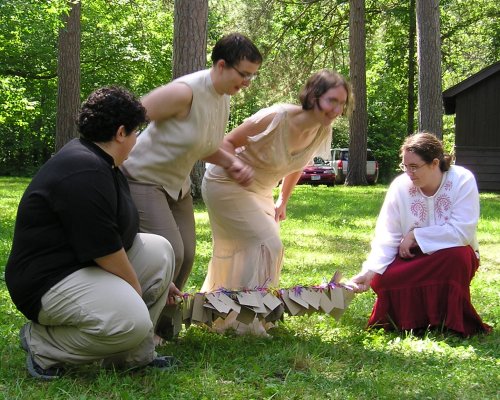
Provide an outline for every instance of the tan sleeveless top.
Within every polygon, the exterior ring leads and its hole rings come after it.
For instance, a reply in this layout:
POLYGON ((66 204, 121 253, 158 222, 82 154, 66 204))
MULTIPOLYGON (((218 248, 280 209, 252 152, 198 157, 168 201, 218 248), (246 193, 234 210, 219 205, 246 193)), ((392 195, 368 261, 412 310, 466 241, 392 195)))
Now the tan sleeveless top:
POLYGON ((224 136, 229 116, 229 106, 230 96, 218 94, 215 90, 210 75, 210 68, 178 78, 173 82, 181 82, 186 84, 192 89, 193 97, 191 108, 188 116, 183 119, 173 118, 159 122, 152 121, 145 130, 138 136, 137 141, 128 158, 123 164, 122 170, 129 179, 140 182, 161 185, 172 198, 176 199, 189 193, 191 181, 189 175, 196 161, 212 154, 219 148, 224 136))
MULTIPOLYGON (((302 170, 315 155, 326 146, 330 147, 332 135, 330 126, 320 127, 314 139, 306 148, 299 152, 293 153, 288 149, 289 135, 289 122, 290 114, 297 106, 286 104, 277 104, 268 108, 263 109, 247 119, 256 123, 270 114, 274 115, 271 122, 264 131, 248 139, 248 143, 237 156, 254 168, 254 178, 252 184, 244 189, 261 194, 272 195, 272 191, 277 185, 280 179, 293 172, 302 170)), ((205 180, 231 181, 225 170, 218 166, 210 165, 205 174, 205 180)))

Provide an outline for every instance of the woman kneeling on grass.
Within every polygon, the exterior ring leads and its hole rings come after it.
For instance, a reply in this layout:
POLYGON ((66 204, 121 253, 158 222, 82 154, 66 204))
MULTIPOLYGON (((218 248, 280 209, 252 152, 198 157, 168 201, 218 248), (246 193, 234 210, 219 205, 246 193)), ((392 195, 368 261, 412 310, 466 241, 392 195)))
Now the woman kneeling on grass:
POLYGON ((372 288, 377 296, 368 325, 382 327, 386 329, 418 330, 430 327, 445 328, 467 336, 481 332, 488 332, 492 329, 482 322, 471 303, 469 285, 479 265, 479 256, 476 232, 479 215, 479 196, 476 182, 472 173, 466 169, 457 165, 450 166, 451 157, 443 155, 442 143, 432 134, 424 132, 408 136, 401 148, 402 162, 399 167, 406 173, 397 177, 390 186, 378 218, 370 253, 363 265, 361 273, 355 276, 351 282, 358 293, 372 288))
POLYGON ((129 368, 149 365, 161 369, 171 368, 175 362, 173 357, 157 357, 153 338, 154 328, 169 295, 180 294, 172 284, 175 257, 171 245, 162 236, 138 233, 139 218, 125 178, 118 168, 135 144, 137 128, 146 121, 146 111, 137 99, 120 87, 101 88, 91 94, 82 107, 78 120, 78 127, 81 137, 68 143, 40 169, 23 195, 18 210, 12 249, 6 268, 6 283, 14 304, 30 321, 20 329, 21 346, 27 353, 27 370, 33 377, 46 380, 59 378, 65 366, 100 361, 103 366, 129 368))

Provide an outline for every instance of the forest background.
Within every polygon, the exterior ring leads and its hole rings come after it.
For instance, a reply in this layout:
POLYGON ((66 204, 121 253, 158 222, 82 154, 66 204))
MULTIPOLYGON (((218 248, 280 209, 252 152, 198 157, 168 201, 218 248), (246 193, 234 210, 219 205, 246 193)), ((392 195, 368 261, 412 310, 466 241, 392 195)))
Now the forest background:
MULTIPOLYGON (((484 320, 494 327, 493 334, 465 339, 439 332, 428 332, 421 338, 411 332, 389 333, 364 328, 375 297, 371 291, 356 297, 340 322, 323 315, 289 318, 273 332, 273 339, 221 336, 196 327, 181 331, 181 340, 164 345, 160 354, 172 354, 181 359, 184 365, 174 373, 141 372, 133 374, 102 370, 91 365, 53 383, 41 383, 29 378, 24 367, 24 352, 18 348, 18 332, 25 320, 9 300, 2 274, 10 249, 17 205, 33 173, 55 151, 58 90, 58 36, 71 0, 0 0, 0 273, 0 399, 236 399, 358 399, 362 398, 455 399, 498 399, 499 333, 499 230, 500 200, 498 194, 481 193, 481 215, 479 231, 483 263, 471 286, 473 301, 484 320)), ((296 101, 296 95, 309 74, 322 68, 332 68, 349 77, 349 0, 209 0, 207 54, 221 35, 237 30, 252 38, 266 57, 258 79, 247 89, 232 98, 231 128, 259 109, 276 102, 296 101)), ((97 87, 113 84, 125 86, 140 96, 173 79, 174 0, 81 0, 80 94, 82 100, 97 87)), ((369 241, 387 186, 341 187, 332 188, 301 186, 296 189, 282 236, 288 255, 281 282, 283 288, 296 284, 317 284, 337 267, 348 277, 357 272, 369 245, 369 241)), ((409 131, 408 115, 413 115, 412 125, 417 127, 417 114, 407 100, 418 93, 417 71, 410 72, 416 44, 410 40, 415 0, 366 0, 366 74, 368 125, 367 143, 379 160, 383 181, 388 182, 397 169, 399 146, 409 131)), ((500 59, 500 11, 496 0, 443 0, 439 2, 442 86, 445 90, 500 59)), ((201 287, 211 252, 211 237, 207 214, 202 201, 196 205, 198 244, 196 267, 188 285, 191 291, 201 287)), ((342 118, 334 123, 334 146, 349 146, 349 120, 342 118)), ((444 137, 447 150, 453 151, 454 133, 453 117, 444 117, 444 137)))
MULTIPOLYGON (((349 77, 349 0, 209 0, 207 54, 221 35, 238 30, 253 39, 264 55, 265 60, 257 80, 248 89, 232 98, 231 128, 259 109, 277 102, 295 102, 298 91, 310 74, 322 68, 332 68, 349 77)), ((58 81, 58 33, 63 24, 63 10, 68 9, 68 0, 0 0, 0 175, 29 176, 54 152, 58 81)), ((125 86, 140 96, 172 79, 172 53, 174 29, 174 0, 84 0, 81 7, 81 100, 97 87, 113 84, 125 86)), ((397 170, 399 145, 408 132, 407 122, 409 90, 416 92, 419 88, 410 86, 409 57, 416 57, 410 38, 414 1, 366 0, 366 70, 368 125, 367 146, 373 150, 380 164, 381 180, 388 182, 397 170)), ((443 91, 500 59, 500 13, 496 0, 444 0, 440 3, 440 17, 443 91)), ((333 146, 349 146, 348 119, 342 119, 334 125, 333 146)), ((453 116, 444 117, 443 137, 448 150, 453 151, 454 129, 453 116)))

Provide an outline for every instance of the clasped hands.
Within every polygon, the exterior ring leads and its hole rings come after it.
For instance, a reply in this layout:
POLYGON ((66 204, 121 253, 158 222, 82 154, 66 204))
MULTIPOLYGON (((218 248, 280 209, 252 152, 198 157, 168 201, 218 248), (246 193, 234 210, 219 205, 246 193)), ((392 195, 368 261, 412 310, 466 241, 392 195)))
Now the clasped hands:
POLYGON ((238 158, 234 157, 231 164, 225 169, 230 178, 242 186, 249 186, 252 182, 254 173, 253 168, 246 164, 238 158))

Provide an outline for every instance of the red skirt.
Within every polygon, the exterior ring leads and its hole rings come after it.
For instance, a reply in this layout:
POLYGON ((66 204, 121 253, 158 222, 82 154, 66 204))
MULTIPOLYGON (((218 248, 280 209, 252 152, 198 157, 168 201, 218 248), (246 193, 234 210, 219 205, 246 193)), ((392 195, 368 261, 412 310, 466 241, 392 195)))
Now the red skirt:
POLYGON ((444 328, 455 331, 466 337, 481 332, 488 332, 492 329, 483 322, 471 303, 469 285, 479 265, 476 254, 470 246, 464 246, 440 250, 430 255, 420 252, 412 259, 402 259, 398 255, 382 275, 377 274, 372 281, 371 286, 377 296, 368 325, 387 329, 416 330, 423 328, 444 328))

